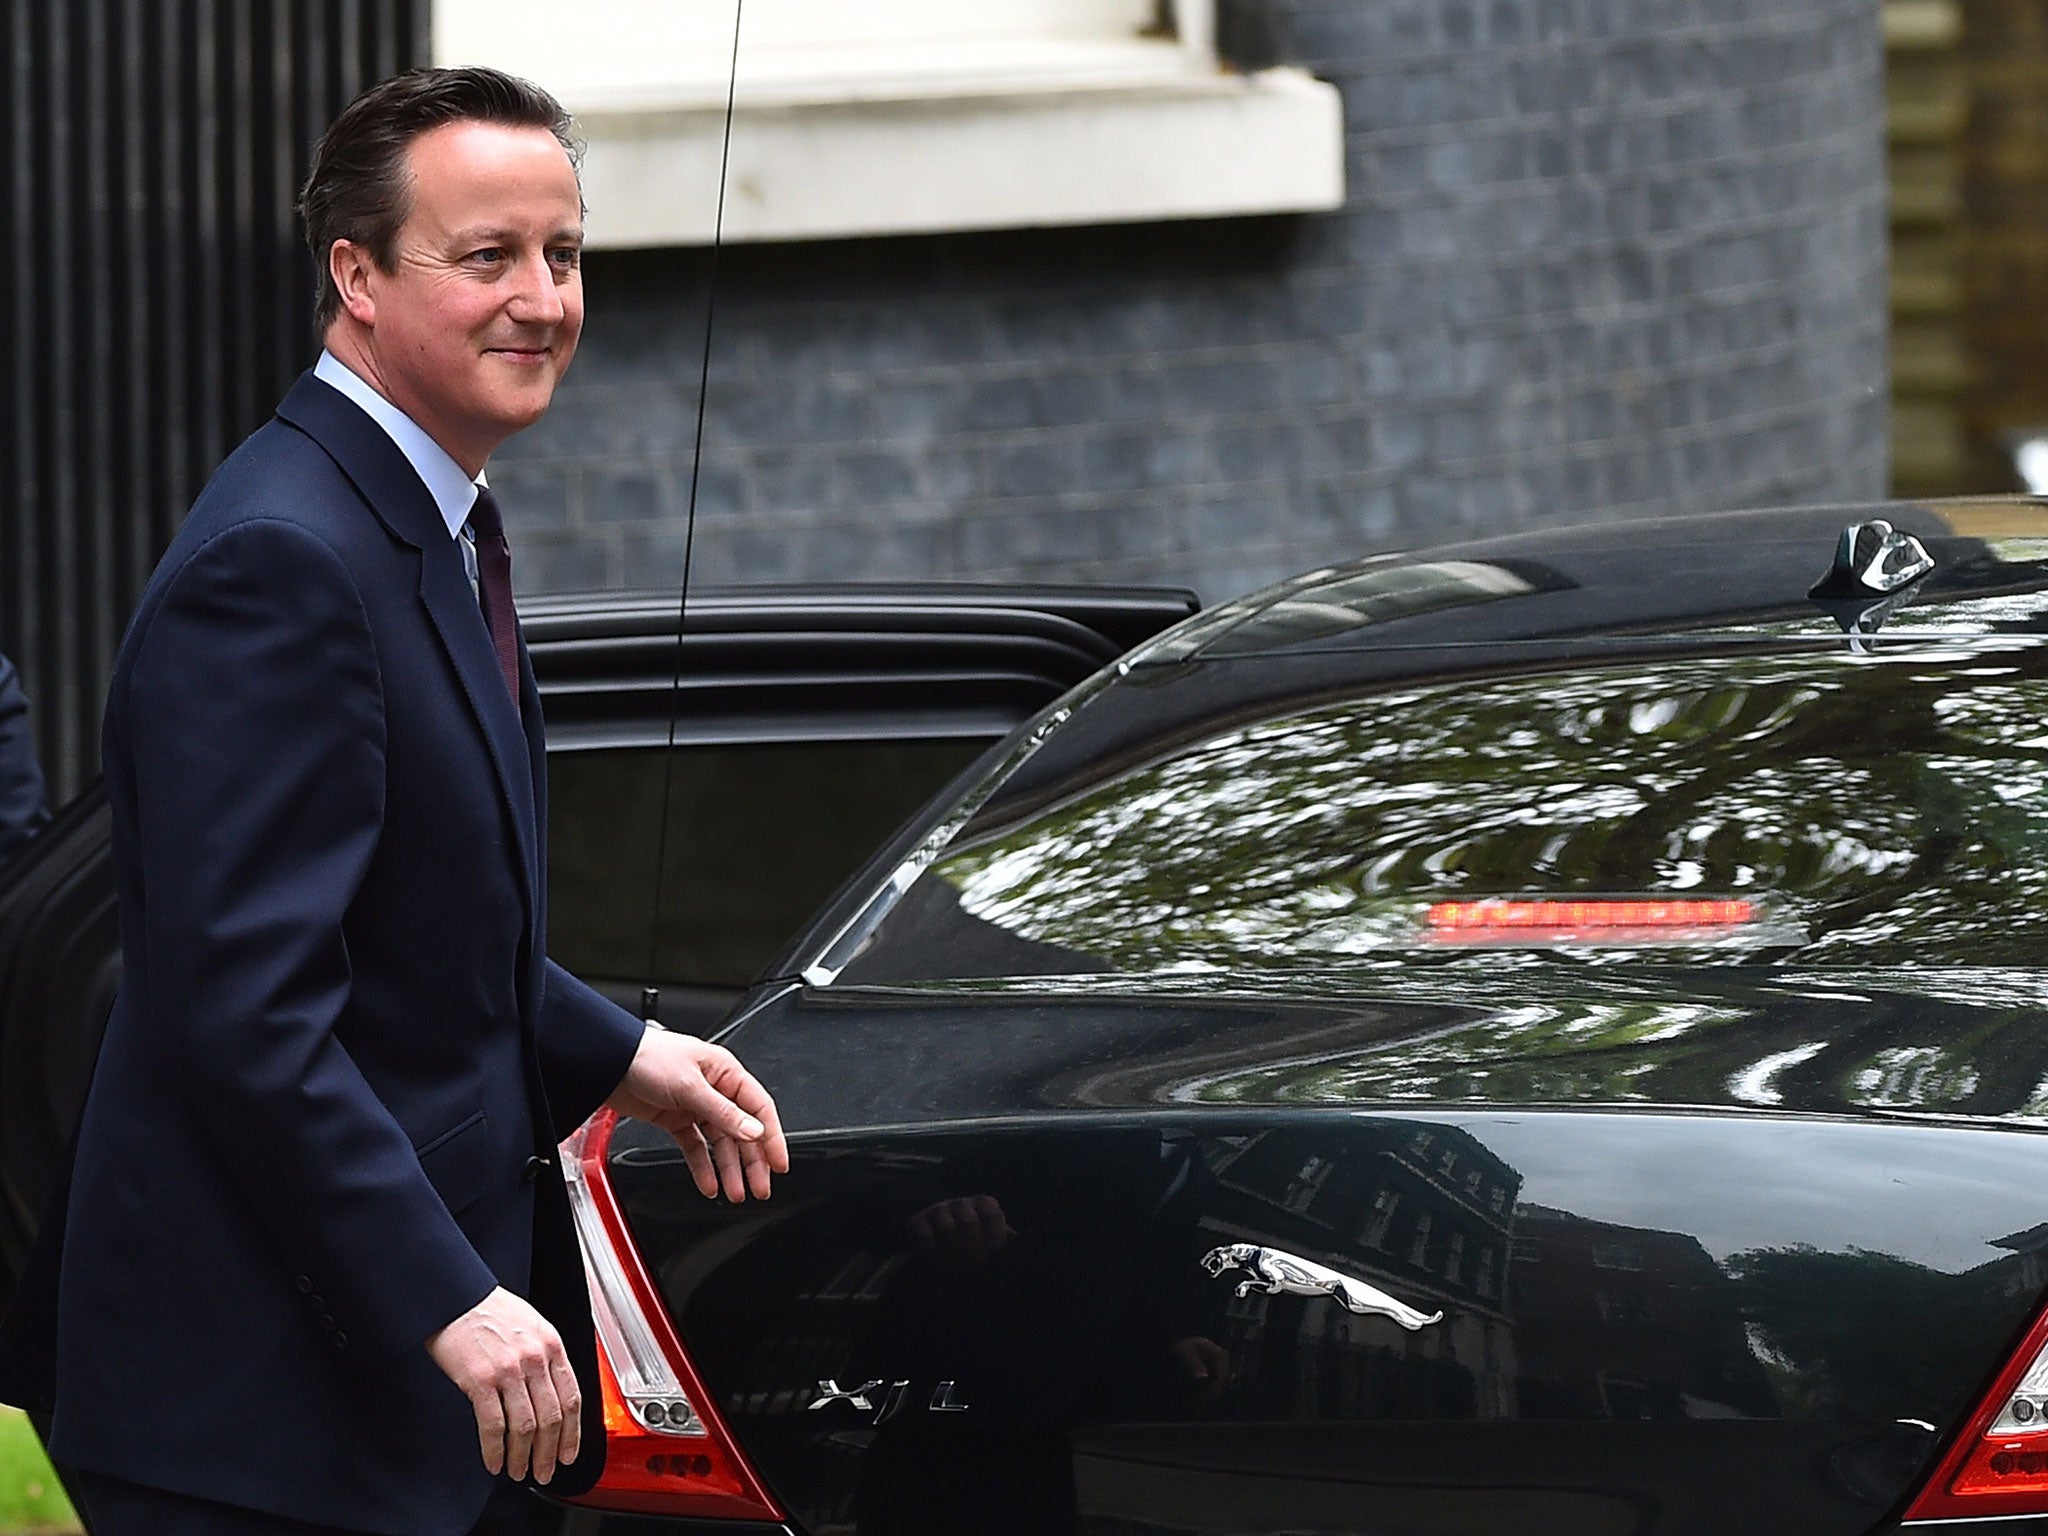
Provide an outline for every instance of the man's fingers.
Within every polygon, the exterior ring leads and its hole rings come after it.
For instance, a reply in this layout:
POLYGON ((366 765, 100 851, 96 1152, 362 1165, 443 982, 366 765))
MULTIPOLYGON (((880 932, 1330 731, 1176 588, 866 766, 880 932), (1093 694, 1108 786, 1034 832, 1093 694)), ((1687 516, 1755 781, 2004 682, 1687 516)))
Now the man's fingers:
POLYGON ((561 1407, 562 1415, 558 1462, 563 1465, 573 1464, 580 1451, 581 1421, 581 1395, 574 1373, 564 1354, 552 1360, 552 1371, 556 1395, 561 1407))
POLYGON ((545 1484, 551 1480, 557 1466, 563 1419, 562 1407, 555 1386, 550 1365, 544 1360, 539 1369, 526 1376, 525 1384, 536 1413, 536 1423, 531 1450, 530 1473, 536 1483, 545 1484))
POLYGON ((505 1469, 505 1416, 498 1392, 488 1386, 481 1386, 470 1396, 478 1427, 482 1460, 486 1470, 495 1476, 505 1469))
POLYGON ((761 1135, 754 1139, 766 1155, 766 1166, 777 1172, 788 1172, 788 1152, 778 1110, 772 1097, 762 1085, 734 1061, 734 1067, 739 1079, 733 1096, 735 1101, 761 1128, 761 1135))
MULTIPOLYGON (((790 1164, 787 1144, 776 1106, 765 1090, 761 1090, 764 1103, 758 1113, 764 1127, 764 1137, 756 1144, 761 1154, 763 1168, 778 1173, 788 1173, 790 1164)), ((767 1198, 764 1184, 760 1198, 767 1198)))
POLYGON ((580 1394, 558 1335, 550 1323, 525 1300, 499 1288, 427 1340, 426 1349, 435 1363, 467 1396, 476 1416, 482 1462, 490 1473, 548 1482, 559 1464, 580 1450, 580 1394))
MULTIPOLYGON (((771 1197, 771 1164, 768 1149, 759 1142, 742 1145, 741 1158, 749 1190, 756 1199, 765 1200, 771 1197)), ((787 1171, 786 1155, 782 1171, 787 1171)))
POLYGON ((721 1137, 711 1143, 711 1153, 718 1172, 720 1187, 728 1201, 738 1203, 744 1201, 747 1192, 741 1165, 741 1143, 721 1137))
POLYGON ((698 1188, 710 1198, 723 1193, 727 1199, 768 1198, 772 1174, 789 1170, 789 1152, 772 1095, 725 1049, 693 1036, 648 1029, 625 1077, 606 1103, 619 1112, 643 1118, 669 1131, 683 1152, 698 1188))
POLYGON ((697 1042, 701 1053, 698 1065, 708 1097, 698 1115, 703 1122, 745 1143, 772 1139, 780 1145, 781 1132, 772 1097, 731 1052, 721 1047, 697 1042))
POLYGON ((719 1185, 711 1154, 704 1137, 694 1124, 687 1124, 679 1128, 670 1127, 670 1131, 682 1152, 698 1191, 708 1198, 716 1198, 719 1192, 719 1185))
POLYGON ((734 1139, 751 1142, 761 1139, 766 1134, 766 1127, 756 1113, 747 1108, 745 1102, 766 1103, 766 1094, 736 1062, 731 1063, 731 1074, 721 1073, 715 1078, 707 1071, 694 1108, 698 1119, 705 1125, 734 1139), (748 1084, 755 1090, 752 1094, 741 1091, 748 1084))
POLYGON ((504 1406, 506 1426, 506 1474, 515 1481, 525 1478, 531 1466, 531 1457, 538 1417, 524 1378, 520 1377, 504 1383, 499 1394, 504 1406))

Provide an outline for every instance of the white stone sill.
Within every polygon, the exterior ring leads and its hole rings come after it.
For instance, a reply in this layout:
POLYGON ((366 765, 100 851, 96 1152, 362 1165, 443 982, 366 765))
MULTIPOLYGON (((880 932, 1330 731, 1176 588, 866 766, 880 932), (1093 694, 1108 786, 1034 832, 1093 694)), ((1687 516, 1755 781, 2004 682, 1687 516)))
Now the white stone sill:
MULTIPOLYGON (((1011 56, 1001 76, 978 81, 952 74, 944 94, 911 91, 914 76, 836 83, 831 100, 799 100, 764 77, 745 77, 733 121, 722 238, 730 242, 763 242, 1322 211, 1341 207, 1344 190, 1341 104, 1335 88, 1295 69, 1271 69, 1247 76, 1173 69, 1134 78, 1127 72, 1076 73, 1070 52, 1059 69, 1037 78, 1026 60, 1011 56)), ((725 125, 723 102, 677 101, 640 88, 631 95, 563 92, 589 145, 583 169, 588 244, 594 249, 705 245, 713 239, 725 125)))

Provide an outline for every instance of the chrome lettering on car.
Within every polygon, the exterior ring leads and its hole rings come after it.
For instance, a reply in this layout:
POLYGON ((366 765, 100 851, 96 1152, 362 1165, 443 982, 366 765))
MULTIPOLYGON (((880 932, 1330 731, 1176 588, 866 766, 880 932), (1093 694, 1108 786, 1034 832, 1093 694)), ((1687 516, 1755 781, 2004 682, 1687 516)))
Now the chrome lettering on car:
MULTIPOLYGON (((818 1396, 808 1407, 808 1411, 820 1411, 835 1402, 844 1402, 861 1412, 874 1412, 874 1404, 867 1394, 888 1385, 879 1380, 869 1381, 851 1389, 844 1389, 833 1379, 821 1379, 818 1383, 818 1396)), ((908 1387, 906 1382, 894 1384, 899 1387, 908 1387)))
POLYGON ((1256 1289, 1272 1296, 1283 1293, 1331 1297, 1353 1313, 1384 1315, 1406 1330, 1415 1331, 1443 1320, 1442 1310, 1426 1315, 1374 1287, 1325 1266, 1276 1249, 1246 1243, 1217 1246, 1202 1258, 1202 1267, 1213 1277, 1234 1269, 1244 1270, 1248 1277, 1236 1286, 1235 1293, 1240 1299, 1256 1289))
MULTIPOLYGON (((912 1384, 909 1380, 887 1381, 879 1379, 867 1381, 851 1388, 843 1388, 833 1379, 819 1379, 817 1386, 818 1395, 807 1407, 807 1411, 819 1411, 839 1402, 859 1412, 873 1414, 872 1423, 879 1425, 897 1416, 907 1402, 912 1384), (874 1399, 880 1395, 880 1407, 874 1399)), ((944 1379, 938 1383, 928 1404, 928 1411, 938 1413, 967 1412, 970 1406, 959 1398, 958 1382, 944 1379)))

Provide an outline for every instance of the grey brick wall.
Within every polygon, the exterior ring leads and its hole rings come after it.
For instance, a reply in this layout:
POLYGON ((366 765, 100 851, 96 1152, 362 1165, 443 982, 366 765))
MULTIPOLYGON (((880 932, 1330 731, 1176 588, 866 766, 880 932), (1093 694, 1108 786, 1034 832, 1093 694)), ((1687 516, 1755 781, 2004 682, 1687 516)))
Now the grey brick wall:
MULTIPOLYGON (((1886 222, 1879 12, 1872 0, 1222 0, 1223 46, 1239 63, 1298 62, 1339 87, 1346 106, 1348 206, 1324 216, 725 249, 721 259, 693 580, 965 576, 1185 581, 1211 600, 1318 562, 1542 522, 1883 494, 1886 483, 1886 222)), ((502 450, 492 469, 519 530, 518 574, 527 589, 673 584, 683 563, 708 252, 593 254, 584 350, 549 419, 502 450)))

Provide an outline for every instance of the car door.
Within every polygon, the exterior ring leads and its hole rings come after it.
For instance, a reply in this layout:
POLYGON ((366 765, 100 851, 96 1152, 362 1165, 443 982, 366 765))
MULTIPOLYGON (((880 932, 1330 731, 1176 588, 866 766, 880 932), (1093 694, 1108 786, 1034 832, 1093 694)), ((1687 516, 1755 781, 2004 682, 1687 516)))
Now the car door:
MULTIPOLYGON (((764 962, 899 824, 1020 721, 1139 641, 1194 611, 1192 594, 1162 589, 899 584, 698 590, 680 626, 673 593, 548 596, 525 604, 522 614, 547 715, 551 779, 550 906, 554 958, 634 1008, 651 981, 665 1023, 708 1032, 764 962)), ((0 1304, 11 1292, 85 1091, 119 974, 119 944, 104 795, 96 785, 64 809, 0 887, 0 1304)))

